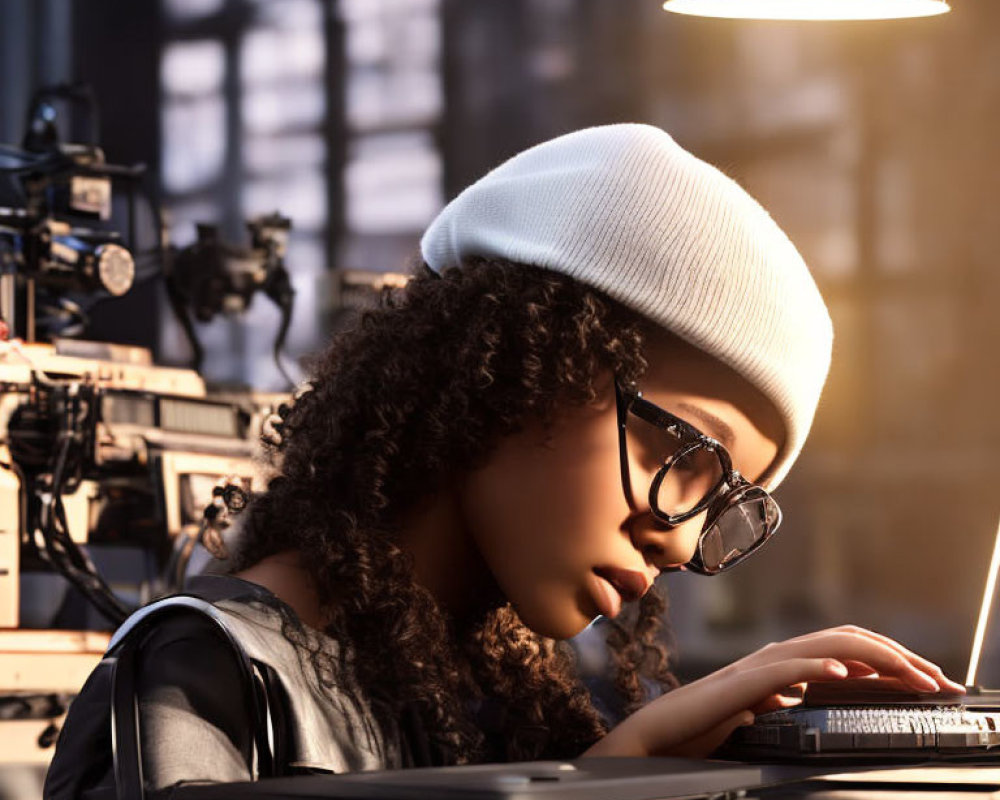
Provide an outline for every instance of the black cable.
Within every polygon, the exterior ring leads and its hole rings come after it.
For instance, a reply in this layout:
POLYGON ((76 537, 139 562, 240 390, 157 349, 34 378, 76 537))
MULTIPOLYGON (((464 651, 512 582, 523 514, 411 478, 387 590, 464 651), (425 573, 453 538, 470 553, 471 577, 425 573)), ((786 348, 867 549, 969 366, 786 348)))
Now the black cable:
POLYGON ((100 575, 92 561, 70 537, 61 497, 54 500, 53 514, 51 518, 56 524, 47 533, 43 530, 43 536, 54 544, 58 543, 60 552, 56 564, 65 568, 59 570, 73 585, 77 587, 98 611, 116 625, 120 624, 130 615, 130 610, 115 596, 113 591, 100 575), (62 556, 68 556, 73 563, 67 564, 62 556))
POLYGON ((104 596, 95 588, 94 584, 84 572, 66 560, 69 555, 64 548, 64 541, 69 538, 65 531, 57 532, 57 522, 59 515, 51 499, 46 514, 45 525, 40 530, 47 556, 46 561, 74 586, 104 615, 118 625, 127 615, 121 616, 120 611, 124 611, 124 605, 119 609, 114 606, 118 603, 116 598, 104 596))
POLYGON ((284 366, 281 359, 283 343, 290 323, 291 315, 291 308, 281 308, 282 318, 281 326, 273 348, 273 355, 276 366, 280 373, 286 381, 290 389, 296 385, 294 380, 284 366))
POLYGON ((290 388, 295 387, 295 382, 283 365, 281 359, 282 351, 290 326, 294 305, 295 291, 292 285, 288 271, 279 262, 268 277, 264 289, 269 298, 278 306, 281 314, 281 319, 278 331, 273 346, 273 357, 278 370, 287 382, 290 388))
POLYGON ((52 553, 58 544, 59 549, 56 556, 57 562, 74 571, 85 571, 94 569, 93 564, 75 545, 68 532, 68 526, 62 501, 63 483, 63 473, 67 456, 73 442, 72 435, 66 435, 63 439, 52 475, 49 497, 42 505, 41 526, 43 537, 51 546, 48 550, 52 553), (68 566, 63 557, 69 557, 68 566), (66 546, 68 540, 70 547, 66 546))
MULTIPOLYGON (((90 590, 88 597, 97 597, 101 605, 109 604, 112 613, 104 612, 106 616, 119 623, 128 616, 129 610, 118 600, 110 586, 106 583, 87 553, 74 542, 71 537, 62 499, 64 490, 63 476, 60 476, 59 491, 52 493, 58 535, 90 590)), ((84 407, 73 422, 72 433, 67 434, 67 438, 71 445, 80 441, 79 428, 81 424, 86 425, 90 407, 89 402, 81 397, 80 402, 84 407)), ((73 474, 79 473, 79 467, 75 464, 73 474)), ((75 485, 80 485, 78 476, 75 485)))
POLYGON ((130 612, 100 575, 95 565, 82 549, 73 541, 69 532, 62 496, 64 489, 66 467, 72 447, 80 437, 75 431, 79 418, 71 422, 71 429, 62 433, 59 449, 51 475, 48 498, 43 500, 40 512, 39 526, 49 563, 85 596, 98 611, 115 624, 119 624, 127 618, 130 612))

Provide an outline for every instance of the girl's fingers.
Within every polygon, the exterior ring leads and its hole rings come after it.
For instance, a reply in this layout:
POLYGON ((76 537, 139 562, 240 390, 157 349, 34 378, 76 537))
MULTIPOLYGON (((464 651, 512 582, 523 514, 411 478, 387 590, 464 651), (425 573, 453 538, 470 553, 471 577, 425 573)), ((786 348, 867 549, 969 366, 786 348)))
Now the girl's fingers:
POLYGON ((854 678, 860 677, 877 676, 877 671, 867 664, 856 660, 844 659, 843 662, 848 669, 849 677, 854 678))
POLYGON ((804 637, 769 646, 750 657, 754 661, 761 659, 766 661, 793 658, 810 658, 829 657, 842 660, 857 661, 870 666, 880 675, 896 677, 919 692, 938 692, 941 688, 937 678, 914 665, 899 649, 852 630, 833 629, 810 637, 804 637))
POLYGON ((923 672, 933 678, 940 688, 955 692, 965 692, 964 686, 947 678, 939 666, 923 658, 896 641, 884 635, 865 628, 853 625, 844 625, 839 627, 805 635, 789 641, 805 641, 833 633, 853 635, 863 637, 893 649, 897 652, 919 671, 923 672))

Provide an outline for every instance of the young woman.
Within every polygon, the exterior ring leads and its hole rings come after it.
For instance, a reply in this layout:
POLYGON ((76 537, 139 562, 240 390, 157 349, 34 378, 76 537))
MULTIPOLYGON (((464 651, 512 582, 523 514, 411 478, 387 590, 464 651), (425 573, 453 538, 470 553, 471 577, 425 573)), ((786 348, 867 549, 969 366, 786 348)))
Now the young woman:
MULTIPOLYGON (((532 148, 503 164, 457 197, 430 226, 421 243, 425 263, 405 288, 390 295, 316 360, 311 385, 284 420, 277 475, 246 512, 233 574, 194 579, 190 592, 210 602, 218 618, 181 612, 135 634, 136 694, 144 785, 155 790, 191 781, 243 780, 263 774, 597 755, 707 755, 756 711, 785 703, 781 691, 800 683, 877 672, 921 691, 960 690, 933 665, 886 637, 854 627, 835 628, 766 647, 714 674, 678 689, 660 635, 666 607, 652 583, 663 570, 684 569, 716 575, 758 550, 777 529, 781 514, 768 492, 781 481, 804 443, 828 369, 832 336, 828 313, 803 261, 769 216, 736 184, 649 125, 618 125, 578 131, 532 148), (631 714, 609 730, 580 681, 565 643, 600 615, 612 620, 617 689, 631 714), (228 635, 268 677, 282 745, 269 772, 260 771, 259 721, 244 696, 244 676, 228 635)), ((107 676, 94 675, 73 706, 47 783, 47 797, 68 797, 113 783, 107 676)))

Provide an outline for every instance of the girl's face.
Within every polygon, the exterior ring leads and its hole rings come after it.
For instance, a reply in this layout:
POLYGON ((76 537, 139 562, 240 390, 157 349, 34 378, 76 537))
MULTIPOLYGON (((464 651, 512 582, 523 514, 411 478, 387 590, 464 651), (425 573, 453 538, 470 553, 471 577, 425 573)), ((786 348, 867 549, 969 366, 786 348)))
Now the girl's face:
MULTIPOLYGON (((577 634, 599 614, 616 614, 622 600, 634 599, 648 588, 662 569, 686 563, 693 555, 705 512, 670 529, 655 522, 648 505, 648 487, 663 460, 630 445, 628 452, 636 509, 631 510, 622 491, 616 407, 612 375, 608 375, 598 404, 567 409, 548 430, 538 424, 502 441, 488 464, 470 475, 459 490, 459 503, 466 528, 499 587, 528 627, 543 635, 563 640, 577 634)), ((653 342, 648 357, 651 367, 639 387, 643 396, 726 445, 736 469, 750 480, 757 480, 773 461, 783 436, 780 418, 769 402, 742 378, 712 358, 674 339, 653 342)))

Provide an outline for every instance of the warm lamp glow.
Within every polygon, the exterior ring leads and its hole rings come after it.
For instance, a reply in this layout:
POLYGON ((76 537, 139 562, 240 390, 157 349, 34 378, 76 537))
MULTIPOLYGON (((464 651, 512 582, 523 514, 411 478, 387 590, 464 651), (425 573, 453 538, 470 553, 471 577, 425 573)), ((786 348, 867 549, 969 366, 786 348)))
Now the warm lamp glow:
POLYGON ((883 19, 930 16, 948 12, 950 8, 946 0, 666 0, 662 6, 665 10, 683 14, 716 17, 759 19, 819 20, 850 20, 883 19))

